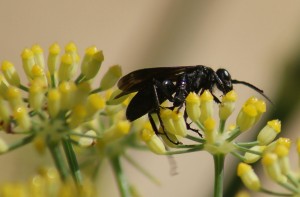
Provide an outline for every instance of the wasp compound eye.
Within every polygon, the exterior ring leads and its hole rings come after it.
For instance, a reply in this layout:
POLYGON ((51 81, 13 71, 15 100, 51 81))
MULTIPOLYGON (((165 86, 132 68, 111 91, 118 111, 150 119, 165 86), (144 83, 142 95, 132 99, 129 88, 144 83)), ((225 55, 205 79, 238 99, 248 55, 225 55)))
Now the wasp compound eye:
MULTIPOLYGON (((233 89, 232 85, 232 81, 230 73, 225 69, 221 69, 223 68, 216 70, 217 77, 218 76, 222 83, 225 94, 226 93, 232 90, 233 89)), ((222 89, 222 87, 217 87, 220 89, 222 89)))

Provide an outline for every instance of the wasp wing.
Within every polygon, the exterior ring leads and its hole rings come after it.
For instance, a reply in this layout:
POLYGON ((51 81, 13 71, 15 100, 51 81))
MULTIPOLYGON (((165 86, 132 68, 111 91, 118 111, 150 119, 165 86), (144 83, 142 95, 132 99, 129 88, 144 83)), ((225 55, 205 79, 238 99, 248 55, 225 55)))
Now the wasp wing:
POLYGON ((114 98, 116 98, 138 91, 146 87, 150 84, 152 84, 152 79, 161 80, 167 79, 170 80, 175 80, 181 75, 191 69, 195 69, 195 66, 180 66, 178 67, 165 67, 147 68, 134 71, 122 77, 119 81, 117 85, 122 91, 122 93, 121 93, 114 98))
POLYGON ((155 97, 153 91, 150 90, 146 88, 139 91, 138 92, 132 99, 129 104, 126 111, 126 117, 129 121, 133 121, 148 113, 156 107, 155 102, 155 97))

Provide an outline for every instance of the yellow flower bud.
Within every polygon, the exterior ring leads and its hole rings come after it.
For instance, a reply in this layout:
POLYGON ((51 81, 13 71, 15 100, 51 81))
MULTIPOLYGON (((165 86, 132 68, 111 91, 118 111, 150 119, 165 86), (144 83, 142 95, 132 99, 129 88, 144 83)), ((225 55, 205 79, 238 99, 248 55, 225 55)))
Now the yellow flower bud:
POLYGON ((58 89, 61 95, 60 100, 61 98, 60 105, 63 110, 67 109, 71 109, 74 104, 74 96, 77 88, 74 82, 69 81, 71 82, 64 81, 59 85, 58 89))
POLYGON ((120 121, 112 126, 108 129, 107 129, 103 135, 101 140, 106 143, 111 141, 116 140, 124 136, 125 135, 127 135, 130 130, 130 125, 129 121, 125 120, 127 121, 120 121))
POLYGON ((48 64, 48 69, 51 75, 55 75, 54 74, 59 65, 60 57, 59 59, 60 50, 60 46, 56 43, 55 43, 51 45, 49 49, 48 62, 47 60, 48 64))
POLYGON ((263 165, 266 172, 272 180, 277 181, 275 182, 283 183, 287 181, 286 177, 282 174, 278 161, 278 158, 276 154, 272 153, 267 153, 263 156, 262 161, 263 165))
POLYGON ((26 108, 24 107, 18 107, 14 110, 13 115, 13 116, 22 130, 26 132, 30 129, 31 125, 30 117, 29 116, 26 108))
POLYGON ((94 48, 91 48, 86 51, 86 54, 82 63, 81 67, 81 71, 87 80, 94 78, 97 75, 102 63, 104 59, 103 52, 101 51, 95 51, 98 49, 94 48))
POLYGON ((4 140, 5 139, 0 138, 0 154, 2 154, 8 151, 9 148, 7 144, 4 140))
POLYGON ((87 107, 86 105, 87 111, 87 117, 90 118, 96 114, 97 112, 105 107, 105 101, 103 97, 102 97, 98 94, 92 94, 88 96, 87 101, 87 107))
POLYGON ((176 131, 176 130, 173 123, 172 116, 172 110, 165 108, 161 108, 160 113, 163 124, 166 132, 171 133, 175 135, 176 131))
POLYGON ((259 191, 261 187, 260 181, 258 177, 255 173, 250 165, 244 163, 240 163, 238 166, 237 170, 237 174, 241 179, 245 186, 249 189, 255 191, 259 191))
POLYGON ((10 111, 7 101, 5 101, 0 95, 0 120, 2 120, 6 122, 9 121, 10 117, 10 111))
POLYGON ((200 109, 200 98, 195 92, 190 92, 186 98, 186 111, 188 115, 189 118, 194 122, 198 122, 200 119, 201 112, 200 109))
POLYGON ((8 88, 8 84, 3 75, 1 73, 0 75, 0 95, 4 98, 6 98, 7 95, 6 95, 8 88))
POLYGON ((156 135, 152 129, 150 124, 148 124, 148 126, 141 131, 141 137, 143 141, 144 141, 151 151, 157 154, 164 154, 166 151, 165 147, 161 139, 156 135))
POLYGON ((60 110, 60 104, 61 96, 60 92, 56 89, 52 89, 50 90, 49 91, 47 97, 48 101, 48 105, 47 108, 49 113, 52 118, 53 118, 57 115, 60 110))
POLYGON ((256 119, 257 113, 256 107, 254 105, 250 104, 248 105, 244 105, 240 111, 237 118, 236 123, 237 125, 240 129, 240 131, 244 131, 250 128, 254 125, 256 119))
POLYGON ((270 143, 275 139, 277 135, 281 130, 281 124, 279 120, 271 120, 273 121, 268 121, 267 125, 260 131, 257 137, 257 141, 261 144, 259 145, 266 145, 270 143))
POLYGON ((44 96, 45 90, 45 86, 43 86, 43 84, 39 79, 35 79, 32 83, 29 89, 29 103, 30 107, 34 109, 35 110, 42 110, 44 98, 46 97, 44 96))
POLYGON ((219 107, 219 116, 221 120, 226 120, 231 114, 234 111, 235 107, 235 101, 237 100, 237 96, 236 92, 232 90, 222 97, 222 102, 219 107))
POLYGON ((280 167, 281 170, 284 175, 287 175, 291 173, 291 169, 289 157, 289 148, 283 145, 278 144, 275 149, 274 151, 276 155, 277 154, 280 167))
POLYGON ((97 136, 97 134, 94 130, 90 130, 88 131, 84 134, 88 136, 86 137, 82 137, 80 138, 78 144, 79 142, 79 145, 83 147, 87 147, 91 146, 95 143, 96 139, 92 137, 95 137, 97 136), (90 135, 91 137, 89 137, 90 135))
POLYGON ((6 97, 10 105, 13 110, 21 106, 25 106, 24 102, 23 101, 21 93, 19 89, 19 88, 12 86, 10 86, 7 91, 6 93, 6 97))
POLYGON ((87 115, 87 112, 84 106, 80 104, 77 105, 72 108, 70 117, 69 124, 70 128, 75 128, 81 124, 85 119, 87 115))
MULTIPOLYGON (((247 163, 253 163, 259 160, 262 156, 261 155, 253 154, 255 153, 246 152, 244 156, 246 164, 247 163)), ((266 147, 267 146, 253 146, 255 147, 251 147, 250 150, 254 151, 259 152, 262 154, 266 147)))
POLYGON ((205 139, 206 139, 208 143, 214 144, 216 140, 217 132, 215 128, 216 124, 214 119, 213 118, 209 118, 205 120, 203 126, 204 124, 205 131, 204 129, 205 139))
POLYGON ((24 49, 21 55, 22 58, 23 68, 27 76, 27 77, 31 79, 32 78, 31 73, 31 71, 34 64, 35 66, 35 61, 33 52, 29 49, 28 48, 24 49))
POLYGON ((185 121, 182 113, 180 112, 176 113, 178 112, 172 111, 172 118, 174 129, 175 129, 175 133, 173 134, 183 137, 185 137, 187 134, 186 122, 185 121))
POLYGON ((213 117, 213 102, 213 97, 211 93, 207 90, 205 90, 200 97, 201 102, 200 109, 201 110, 200 121, 202 124, 209 118, 213 117))
POLYGON ((75 65, 75 63, 71 55, 69 54, 64 54, 61 59, 61 63, 58 72, 58 77, 60 81, 69 81, 73 76, 73 68, 75 65))
POLYGON ((38 45, 33 45, 31 49, 34 55, 35 60, 35 64, 40 66, 43 70, 45 67, 45 62, 44 58, 43 49, 38 45))
POLYGON ((7 61, 3 61, 2 64, 1 69, 6 80, 10 85, 17 86, 17 88, 20 84, 20 79, 18 74, 14 66, 11 62, 7 61))
POLYGON ((119 65, 115 65, 111 67, 110 67, 106 73, 104 75, 100 83, 100 86, 101 90, 106 90, 113 87, 122 75, 122 71, 120 66, 119 65))

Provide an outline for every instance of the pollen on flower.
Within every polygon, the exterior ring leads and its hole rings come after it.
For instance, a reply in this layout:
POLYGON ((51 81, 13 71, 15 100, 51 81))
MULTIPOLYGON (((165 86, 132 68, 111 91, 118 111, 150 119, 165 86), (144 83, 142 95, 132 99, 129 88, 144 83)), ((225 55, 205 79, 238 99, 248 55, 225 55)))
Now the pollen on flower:
POLYGON ((281 122, 278 120, 271 120, 273 121, 268 121, 267 125, 268 123, 268 127, 269 126, 273 129, 278 133, 281 131, 281 122))

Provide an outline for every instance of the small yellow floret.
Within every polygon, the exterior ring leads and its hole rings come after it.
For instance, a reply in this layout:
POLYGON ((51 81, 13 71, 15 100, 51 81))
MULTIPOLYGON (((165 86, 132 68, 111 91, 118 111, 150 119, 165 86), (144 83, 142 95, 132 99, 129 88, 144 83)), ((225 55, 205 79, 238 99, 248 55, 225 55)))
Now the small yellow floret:
POLYGON ((14 66, 11 62, 7 61, 3 61, 2 64, 1 68, 3 72, 5 72, 13 68, 14 68, 14 66))
POLYGON ((92 47, 88 47, 85 51, 86 54, 90 56, 94 55, 98 50, 96 46, 90 46, 92 47))
POLYGON ((186 98, 186 102, 189 103, 196 103, 196 104, 200 103, 200 99, 198 95, 194 92, 191 92, 191 94, 190 92, 186 98))
POLYGON ((268 166, 274 164, 274 162, 278 161, 276 160, 278 159, 276 154, 271 153, 267 153, 263 156, 262 163, 266 166, 268 166))
POLYGON ((31 50, 27 48, 25 48, 22 53, 21 56, 23 59, 29 59, 34 57, 34 55, 32 51, 33 50, 31 50))
POLYGON ((38 54, 43 53, 43 48, 42 50, 41 46, 37 45, 33 45, 31 49, 32 51, 33 52, 38 54))
POLYGON ((242 176, 252 170, 252 167, 249 165, 245 163, 239 163, 237 170, 237 174, 238 176, 242 176))
POLYGON ((226 94, 222 97, 222 102, 235 102, 237 99, 237 95, 235 91, 233 90, 232 90, 226 94))
POLYGON ((216 126, 215 120, 213 118, 209 118, 205 120, 204 123, 204 127, 207 129, 205 130, 212 131, 215 129, 215 124, 216 126))
POLYGON ((201 101, 205 102, 206 101, 212 101, 213 99, 213 97, 211 93, 209 92, 211 91, 205 90, 201 95, 200 97, 201 101))
POLYGON ((50 47, 49 49, 49 53, 53 55, 58 55, 59 54, 61 50, 59 45, 57 43, 53 43, 50 47))
POLYGON ((286 146, 282 145, 277 145, 274 151, 279 157, 287 156, 289 154, 289 150, 286 146))
POLYGON ((268 123, 268 127, 269 126, 275 131, 278 133, 281 131, 281 123, 277 118, 276 120, 268 121, 267 125, 268 123))

